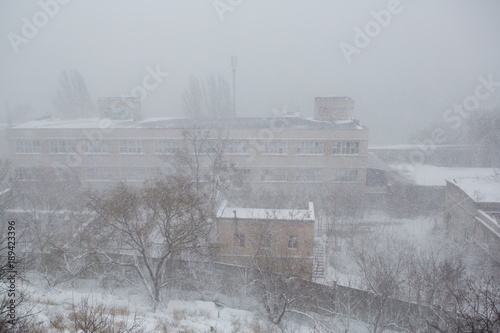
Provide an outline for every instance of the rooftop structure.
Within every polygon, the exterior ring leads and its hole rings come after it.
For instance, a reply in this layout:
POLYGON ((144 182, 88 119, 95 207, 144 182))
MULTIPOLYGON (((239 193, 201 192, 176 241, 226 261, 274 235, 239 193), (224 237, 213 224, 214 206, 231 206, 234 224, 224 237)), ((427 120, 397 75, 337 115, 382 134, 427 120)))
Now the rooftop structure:
POLYGON ((357 120, 352 119, 348 121, 321 121, 308 118, 292 117, 264 118, 231 118, 227 119, 205 118, 198 119, 186 118, 164 118, 158 117, 135 121, 131 119, 121 119, 99 118, 94 118, 67 119, 59 118, 47 118, 40 120, 36 120, 14 126, 10 129, 98 129, 102 130, 125 129, 191 129, 196 126, 198 128, 239 129, 259 129, 268 127, 273 124, 280 129, 301 129, 305 130, 309 129, 330 130, 366 130, 368 129, 357 120))
POLYGON ((312 202, 309 203, 309 209, 305 210, 289 209, 269 209, 251 208, 227 207, 227 201, 224 201, 219 210, 217 216, 219 218, 236 218, 252 220, 252 219, 259 220, 273 220, 271 221, 286 220, 315 221, 314 206, 312 202))
POLYGON ((473 200, 478 203, 489 203, 498 204, 500 210, 500 180, 499 176, 491 176, 489 177, 480 177, 458 178, 454 178, 449 180, 449 182, 454 184, 458 187, 465 193, 473 200))

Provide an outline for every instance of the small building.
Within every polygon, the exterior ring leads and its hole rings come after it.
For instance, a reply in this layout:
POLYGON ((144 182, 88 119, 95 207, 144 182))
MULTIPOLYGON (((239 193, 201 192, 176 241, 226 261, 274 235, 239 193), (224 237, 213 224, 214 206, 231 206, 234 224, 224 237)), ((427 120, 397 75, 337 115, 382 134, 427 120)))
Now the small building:
POLYGON ((494 177, 495 173, 495 169, 491 168, 451 167, 443 167, 427 164, 420 164, 398 163, 389 165, 394 171, 386 173, 389 191, 387 198, 388 206, 397 213, 404 216, 408 215, 417 215, 431 212, 436 213, 441 212, 442 208, 445 203, 446 179, 457 179, 475 177, 494 177))
POLYGON ((286 260, 304 274, 306 278, 310 278, 313 272, 314 250, 314 231, 315 221, 314 206, 311 201, 307 210, 289 209, 267 209, 230 207, 224 201, 217 214, 217 238, 219 246, 219 260, 224 263, 248 267, 252 266, 258 257, 269 257, 286 260))
POLYGON ((478 245, 496 261, 500 263, 500 180, 497 175, 490 177, 460 178, 446 180, 446 188, 444 221, 447 233, 454 240, 466 243, 474 243, 478 245))

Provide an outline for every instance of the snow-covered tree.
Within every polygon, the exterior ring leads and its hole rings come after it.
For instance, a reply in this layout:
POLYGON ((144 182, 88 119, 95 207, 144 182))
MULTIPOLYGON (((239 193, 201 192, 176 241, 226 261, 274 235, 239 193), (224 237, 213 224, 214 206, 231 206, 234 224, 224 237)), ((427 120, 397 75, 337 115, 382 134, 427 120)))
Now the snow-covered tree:
POLYGON ((88 229, 89 246, 95 247, 99 255, 109 262, 133 268, 146 288, 155 308, 161 301, 162 289, 172 282, 169 278, 171 265, 185 253, 201 253, 209 247, 208 238, 212 226, 208 218, 207 196, 196 191, 196 184, 183 177, 173 177, 168 179, 156 179, 145 183, 144 187, 138 188, 122 183, 105 192, 94 192, 90 195, 89 208, 97 214, 92 227, 88 229))

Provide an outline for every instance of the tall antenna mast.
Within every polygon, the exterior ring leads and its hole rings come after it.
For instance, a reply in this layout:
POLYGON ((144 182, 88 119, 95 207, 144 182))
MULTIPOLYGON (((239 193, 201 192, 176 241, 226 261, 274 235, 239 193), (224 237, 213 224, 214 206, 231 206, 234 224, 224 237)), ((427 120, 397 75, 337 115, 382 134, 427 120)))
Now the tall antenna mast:
POLYGON ((236 92, 236 86, 235 82, 237 63, 237 58, 236 56, 232 56, 231 59, 231 63, 233 74, 233 118, 237 117, 236 116, 236 98, 235 100, 236 92))

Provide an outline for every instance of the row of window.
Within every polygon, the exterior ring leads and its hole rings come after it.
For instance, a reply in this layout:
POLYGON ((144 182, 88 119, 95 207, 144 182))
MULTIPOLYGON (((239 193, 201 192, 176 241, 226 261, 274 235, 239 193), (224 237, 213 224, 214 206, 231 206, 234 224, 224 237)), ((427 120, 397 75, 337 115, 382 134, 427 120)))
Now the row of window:
MULTIPOLYGON (((97 154, 110 154, 109 140, 64 140, 50 140, 49 145, 49 150, 51 154, 65 154, 74 153, 97 154)), ((296 153, 300 155, 320 155, 324 154, 324 141, 319 141, 305 140, 297 143, 297 148, 296 153)), ((154 140, 154 154, 174 154, 181 151, 182 144, 182 140, 154 140)), ((262 143, 261 153, 271 155, 288 155, 288 145, 287 141, 281 140, 267 140, 262 143)), ((332 153, 336 155, 355 155, 359 154, 359 141, 335 141, 333 144, 333 149, 332 153)), ((119 154, 144 154, 144 140, 127 139, 119 141, 119 154)), ((248 140, 228 140, 224 152, 227 154, 250 154, 254 148, 252 148, 248 140)), ((41 153, 41 149, 40 140, 26 140, 16 140, 16 153, 23 154, 37 154, 41 153)), ((202 153, 210 153, 217 149, 217 147, 211 147, 209 140, 208 143, 198 147, 202 153)))
MULTIPOLYGON (((259 248, 262 249, 270 249, 272 245, 272 239, 270 234, 264 234, 261 238, 259 244, 259 248)), ((289 235, 288 237, 287 244, 287 248, 290 250, 297 250, 299 245, 298 236, 294 235, 289 235)), ((237 247, 244 248, 245 246, 245 234, 243 233, 238 232, 234 234, 235 239, 235 243, 237 247)))
MULTIPOLYGON (((296 170, 296 182, 319 182, 324 181, 324 169, 318 168, 300 168, 296 170)), ((260 179, 263 182, 286 182, 288 170, 284 168, 269 168, 261 170, 260 179)), ((108 181, 112 180, 112 173, 111 168, 105 167, 91 167, 85 169, 86 180, 91 181, 108 181)), ((345 169, 333 169, 331 172, 331 178, 327 181, 338 182, 358 182, 358 169, 345 169)), ((123 167, 119 169, 121 179, 132 181, 142 181, 146 179, 148 175, 148 169, 135 167, 123 167)), ((41 171, 37 168, 20 168, 16 170, 18 178, 24 181, 41 179, 41 171)), ((67 168, 54 168, 56 179, 63 180, 76 179, 77 177, 74 170, 67 168)), ((210 169, 201 168, 200 171, 200 181, 209 181, 213 178, 210 169)), ((238 169, 238 175, 241 176, 243 181, 250 181, 251 169, 238 169)), ((169 168, 157 168, 156 173, 160 175, 170 175, 174 174, 174 170, 169 168)))
MULTIPOLYGON (((323 169, 319 168, 298 168, 296 174, 296 182, 320 182, 325 180, 323 174, 323 169)), ((358 182, 358 169, 351 169, 343 168, 341 169, 332 169, 332 177, 329 179, 334 182, 358 182)), ((261 172, 261 181, 266 182, 286 182, 288 170, 284 168, 275 168, 271 169, 263 169, 261 172)))
MULTIPOLYGON (((108 181, 112 180, 112 173, 110 168, 102 167, 94 167, 92 168, 86 168, 85 171, 87 181, 108 181)), ((139 168, 130 167, 126 168, 120 168, 120 175, 122 180, 137 181, 143 181, 147 179, 148 172, 146 168, 139 168)), ((16 172, 18 179, 22 181, 34 181, 42 179, 44 175, 48 174, 39 168, 17 168, 16 172)), ((49 175, 55 180, 62 181, 77 180, 78 176, 74 169, 66 168, 53 168, 53 174, 49 175)))

